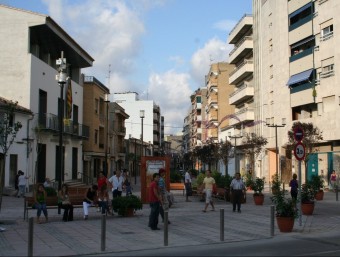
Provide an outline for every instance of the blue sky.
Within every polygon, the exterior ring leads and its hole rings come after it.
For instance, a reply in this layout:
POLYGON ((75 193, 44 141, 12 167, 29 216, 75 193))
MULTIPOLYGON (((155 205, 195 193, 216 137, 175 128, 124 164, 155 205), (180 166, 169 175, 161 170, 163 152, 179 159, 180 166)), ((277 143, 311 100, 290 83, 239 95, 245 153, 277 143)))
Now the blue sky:
POLYGON ((233 46, 227 44, 227 38, 230 31, 245 13, 252 13, 252 0, 94 0, 0 0, 1 4, 7 5, 48 15, 53 19, 95 59, 93 67, 82 70, 87 75, 94 76, 110 88, 110 92, 120 92, 133 91, 137 92, 142 100, 151 100, 160 105, 162 114, 165 118, 165 133, 181 132, 184 118, 190 106, 190 95, 198 88, 204 86, 204 78, 212 62, 228 61, 228 55, 233 46), (109 64, 110 66, 110 80, 109 77, 109 64))

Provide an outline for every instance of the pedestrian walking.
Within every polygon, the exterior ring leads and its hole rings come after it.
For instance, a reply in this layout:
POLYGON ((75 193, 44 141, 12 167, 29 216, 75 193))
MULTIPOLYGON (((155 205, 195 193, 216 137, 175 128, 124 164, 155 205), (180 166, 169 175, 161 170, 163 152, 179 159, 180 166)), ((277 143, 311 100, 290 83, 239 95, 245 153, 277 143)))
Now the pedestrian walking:
POLYGON ((335 170, 333 170, 331 175, 330 178, 330 185, 333 191, 335 192, 336 187, 337 175, 336 176, 335 170))
POLYGON ((26 186, 27 181, 29 178, 29 176, 25 176, 24 174, 25 173, 20 170, 17 172, 20 172, 20 176, 18 178, 18 188, 19 188, 18 192, 17 197, 20 198, 20 196, 25 196, 26 186))
POLYGON ((215 181, 213 177, 211 177, 211 171, 209 170, 206 171, 206 176, 203 181, 204 189, 203 189, 205 193, 206 197, 205 198, 205 208, 201 211, 206 212, 209 205, 210 203, 212 207, 212 211, 215 211, 214 202, 213 204, 212 195, 213 188, 215 184, 215 181))
POLYGON ((192 183, 191 176, 191 172, 190 172, 187 170, 185 174, 185 182, 186 198, 186 202, 191 202, 191 200, 189 200, 189 196, 192 196, 192 188, 191 181, 192 183))
POLYGON ((294 174, 293 175, 292 181, 291 179, 289 185, 291 187, 291 191, 290 191, 292 199, 293 199, 296 204, 297 199, 298 189, 298 183, 297 176, 298 175, 294 174))
POLYGON ((237 210, 240 214, 241 210, 241 202, 244 196, 243 194, 245 194, 245 186, 242 179, 241 180, 241 176, 239 172, 237 172, 230 185, 231 192, 232 196, 233 212, 235 212, 237 206, 237 210))

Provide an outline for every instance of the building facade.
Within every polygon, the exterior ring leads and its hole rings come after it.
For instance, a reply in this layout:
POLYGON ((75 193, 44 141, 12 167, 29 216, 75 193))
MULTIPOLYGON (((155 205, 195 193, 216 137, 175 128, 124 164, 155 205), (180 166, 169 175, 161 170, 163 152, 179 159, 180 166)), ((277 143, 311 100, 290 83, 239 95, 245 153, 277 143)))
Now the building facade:
MULTIPOLYGON (((88 127, 82 124, 83 120, 83 87, 81 79, 81 69, 92 66, 94 59, 83 49, 49 16, 0 5, 0 25, 1 37, 7 39, 0 42, 0 51, 2 58, 0 66, 0 82, 2 86, 1 95, 9 100, 18 101, 19 105, 32 111, 35 117, 29 125, 27 138, 30 138, 30 149, 26 163, 28 167, 27 175, 31 176, 29 183, 44 182, 46 175, 52 180, 62 181, 78 178, 78 172, 82 170, 82 141, 88 139, 89 135, 88 127), (56 80, 57 70, 56 60, 60 58, 63 51, 67 64, 67 76, 70 78, 62 91, 56 80), (64 118, 63 141, 63 155, 59 154, 61 150, 58 143, 60 109, 63 104, 68 108, 61 108, 68 111, 62 114, 64 118), (66 98, 67 92, 70 97, 66 98), (60 156, 63 156, 61 161, 60 156)), ((7 175, 9 171, 5 170, 7 175)))

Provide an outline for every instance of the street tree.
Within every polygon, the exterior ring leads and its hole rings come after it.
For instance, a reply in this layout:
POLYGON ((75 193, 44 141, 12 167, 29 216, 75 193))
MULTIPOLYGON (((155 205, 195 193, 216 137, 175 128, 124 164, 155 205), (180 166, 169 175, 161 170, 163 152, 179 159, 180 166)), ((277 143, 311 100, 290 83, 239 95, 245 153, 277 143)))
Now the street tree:
POLYGON ((244 140, 243 141, 242 145, 238 147, 238 149, 242 149, 243 153, 249 158, 250 162, 250 168, 253 172, 254 170, 255 164, 255 160, 261 152, 264 146, 268 143, 267 139, 262 136, 259 136, 255 133, 247 133, 244 140))
MULTIPOLYGON (((291 128, 288 132, 288 138, 287 149, 291 153, 295 147, 296 141, 294 137, 294 132, 297 128, 301 128, 303 131, 304 136, 301 142, 305 147, 305 160, 304 158, 305 169, 307 172, 308 168, 308 162, 312 155, 318 151, 317 145, 322 142, 323 138, 322 131, 317 127, 312 124, 314 123, 305 123, 301 122, 297 121, 299 122, 294 122, 291 128)), ((305 180, 307 180, 307 173, 306 171, 305 173, 305 180)))
POLYGON ((0 166, 0 210, 1 212, 2 198, 5 182, 5 173, 6 157, 9 150, 15 139, 18 132, 22 126, 21 121, 14 122, 14 115, 17 108, 18 103, 11 101, 1 101, 0 108, 0 147, 2 151, 3 159, 0 166))
POLYGON ((226 140, 225 142, 220 142, 219 151, 219 157, 223 162, 225 166, 226 174, 228 174, 228 165, 230 158, 230 157, 232 150, 232 145, 230 141, 226 140))

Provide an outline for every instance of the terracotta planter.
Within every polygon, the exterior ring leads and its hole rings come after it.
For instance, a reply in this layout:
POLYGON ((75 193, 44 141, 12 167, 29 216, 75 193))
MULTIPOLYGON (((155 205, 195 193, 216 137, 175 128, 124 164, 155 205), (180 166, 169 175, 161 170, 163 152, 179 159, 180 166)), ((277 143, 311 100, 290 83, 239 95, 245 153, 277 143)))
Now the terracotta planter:
POLYGON ((262 194, 260 195, 253 195, 253 197, 255 205, 263 205, 264 199, 264 195, 262 194))
POLYGON ((294 217, 276 217, 278 227, 281 233, 282 232, 292 232, 294 225, 294 217))
POLYGON ((322 190, 320 190, 316 193, 315 197, 316 201, 317 199, 318 201, 323 200, 324 195, 324 191, 322 190))
POLYGON ((126 215, 123 216, 125 217, 130 217, 134 216, 134 209, 132 208, 128 208, 126 214, 126 215))
POLYGON ((314 210, 314 204, 315 206, 314 202, 312 203, 301 203, 301 211, 303 215, 312 215, 314 210))

